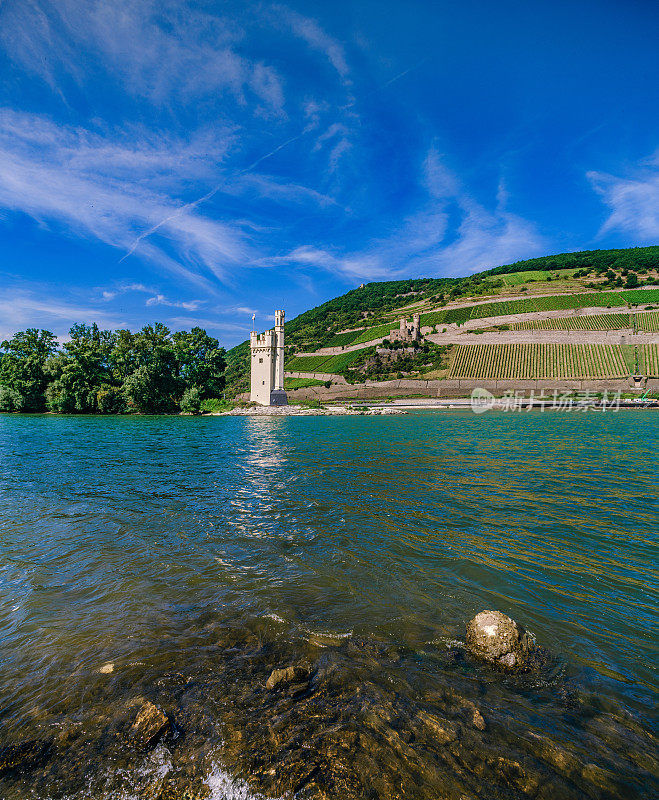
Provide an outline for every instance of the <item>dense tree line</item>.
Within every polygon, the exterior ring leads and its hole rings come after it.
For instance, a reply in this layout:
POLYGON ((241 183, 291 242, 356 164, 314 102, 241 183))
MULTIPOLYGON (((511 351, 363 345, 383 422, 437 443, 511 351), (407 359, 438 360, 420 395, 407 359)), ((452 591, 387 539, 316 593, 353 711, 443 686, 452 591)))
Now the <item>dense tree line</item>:
POLYGON ((604 273, 609 269, 618 270, 635 270, 640 271, 659 268, 659 246, 603 250, 582 251, 545 256, 521 261, 508 265, 497 267, 482 274, 487 276, 539 270, 547 270, 575 268, 604 273))
POLYGON ((60 347, 54 334, 46 330, 30 329, 17 333, 9 340, 2 342, 0 353, 0 411, 121 414, 126 413, 171 413, 179 410, 197 411, 204 399, 220 396, 224 387, 225 350, 201 328, 172 333, 161 323, 146 326, 139 332, 102 330, 96 325, 75 324, 69 331, 69 339, 60 347))

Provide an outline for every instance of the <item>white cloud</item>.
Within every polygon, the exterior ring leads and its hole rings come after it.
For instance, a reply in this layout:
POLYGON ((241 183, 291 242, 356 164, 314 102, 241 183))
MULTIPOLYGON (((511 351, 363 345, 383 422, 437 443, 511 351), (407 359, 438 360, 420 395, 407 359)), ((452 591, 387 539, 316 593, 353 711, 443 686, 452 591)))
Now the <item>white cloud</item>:
MULTIPOLYGON (((138 139, 126 144, 121 136, 113 141, 80 129, 59 127, 43 117, 6 110, 0 110, 0 209, 27 214, 44 226, 57 223, 77 235, 95 239, 126 252, 143 232, 156 224, 160 227, 159 236, 139 244, 138 255, 178 277, 212 291, 211 275, 223 281, 230 271, 250 257, 250 248, 240 227, 206 218, 194 204, 184 205, 173 196, 185 188, 191 163, 198 176, 204 173, 209 180, 217 166, 192 144, 138 139)), ((215 152, 221 152, 226 143, 216 142, 215 152)))
POLYGON ((19 289, 6 289, 0 297, 0 340, 9 338, 18 331, 31 327, 51 329, 61 339, 65 339, 69 329, 74 322, 86 322, 95 321, 101 328, 114 329, 126 327, 126 322, 123 317, 98 307, 64 300, 53 291, 42 288, 35 290, 19 289))
POLYGON ((371 280, 388 277, 389 273, 387 269, 376 256, 355 254, 342 256, 333 254, 327 250, 312 246, 302 246, 295 249, 286 256, 276 259, 270 259, 271 263, 276 262, 286 262, 311 267, 318 267, 340 276, 352 278, 367 278, 371 280))
POLYGON ((62 76, 67 76, 80 85, 85 82, 86 76, 81 55, 121 83, 122 89, 160 105, 167 105, 174 94, 180 102, 222 92, 244 105, 247 97, 264 109, 280 115, 285 101, 279 76, 272 66, 244 57, 237 49, 245 33, 227 18, 204 12, 192 3, 173 0, 48 0, 6 0, 0 7, 0 42, 13 60, 24 68, 40 76, 54 88, 60 85, 62 76))
POLYGON ((349 152, 352 146, 350 140, 350 132, 345 124, 334 122, 329 126, 327 130, 318 137, 313 148, 313 152, 321 151, 327 143, 332 144, 328 158, 328 171, 331 173, 335 172, 342 157, 349 152))
POLYGON ((477 271, 541 253, 545 245, 534 224, 506 209, 508 194, 501 183, 498 188, 495 207, 489 210, 474 200, 462 186, 455 174, 445 166, 440 155, 431 149, 424 161, 421 182, 430 196, 417 211, 409 215, 385 237, 373 240, 367 248, 348 254, 341 254, 320 245, 305 245, 297 247, 283 257, 261 260, 263 265, 287 263, 320 268, 344 278, 368 280, 401 278, 410 275, 453 276, 477 271), (454 238, 448 240, 450 211, 456 213, 460 221, 454 238))
POLYGON ((588 171, 587 176, 596 192, 601 196, 610 213, 599 233, 604 234, 614 230, 622 231, 631 235, 640 241, 655 243, 659 237, 659 151, 633 170, 631 176, 621 177, 598 171, 588 171))
POLYGON ((286 7, 278 5, 273 7, 273 14, 287 22, 293 32, 311 47, 324 55, 345 82, 349 83, 349 68, 343 47, 338 42, 325 32, 315 20, 304 16, 286 7))
POLYGON ((429 269, 429 274, 457 276, 535 256, 544 252, 545 245, 534 224, 516 215, 499 208, 489 211, 472 201, 463 200, 461 204, 463 217, 455 240, 425 257, 422 261, 429 269))
POLYGON ((189 311, 194 311, 198 309, 202 303, 201 301, 171 301, 161 294, 157 294, 147 299, 145 304, 148 306, 160 305, 177 308, 182 308, 189 311))

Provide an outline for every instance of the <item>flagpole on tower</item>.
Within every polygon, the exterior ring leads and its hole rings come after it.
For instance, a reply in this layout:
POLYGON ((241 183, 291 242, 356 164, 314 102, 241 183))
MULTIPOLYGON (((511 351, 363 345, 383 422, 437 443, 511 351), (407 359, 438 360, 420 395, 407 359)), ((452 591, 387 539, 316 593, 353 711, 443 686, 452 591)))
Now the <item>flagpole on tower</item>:
POLYGON ((255 331, 255 314, 253 314, 252 317, 252 331, 255 331))

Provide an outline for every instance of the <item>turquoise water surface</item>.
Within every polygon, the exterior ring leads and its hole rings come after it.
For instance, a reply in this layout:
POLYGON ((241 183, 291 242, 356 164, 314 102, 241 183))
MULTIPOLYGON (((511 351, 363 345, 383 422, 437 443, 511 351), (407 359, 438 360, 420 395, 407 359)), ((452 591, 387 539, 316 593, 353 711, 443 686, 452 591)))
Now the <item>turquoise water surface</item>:
MULTIPOLYGON (((659 531, 659 414, 652 412, 586 413, 486 413, 453 410, 384 417, 76 417, 0 415, 0 745, 47 737, 73 719, 84 727, 99 702, 117 703, 131 691, 130 681, 121 682, 122 665, 141 663, 144 676, 154 685, 177 659, 201 673, 208 658, 195 621, 221 619, 248 628, 263 624, 284 644, 315 636, 338 642, 355 636, 394 644, 428 672, 437 653, 460 648, 467 620, 482 609, 500 609, 521 622, 552 655, 551 673, 536 684, 518 685, 477 665, 459 668, 496 714, 504 711, 541 733, 577 747, 584 716, 612 710, 648 731, 656 695, 657 542, 659 531), (564 712, 553 705, 565 685, 580 697, 581 711, 564 712), (99 677, 100 666, 113 663, 112 678, 99 677)), ((36 797, 60 796, 55 771, 20 776, 36 797)), ((638 796, 651 796, 646 767, 625 766, 627 786, 638 796)), ((107 769, 101 743, 90 758, 90 771, 107 769)), ((20 796, 16 776, 8 776, 4 796, 20 796)), ((455 673, 441 661, 441 679, 451 683, 455 673)), ((232 796, 219 783, 215 776, 215 797, 232 796)))

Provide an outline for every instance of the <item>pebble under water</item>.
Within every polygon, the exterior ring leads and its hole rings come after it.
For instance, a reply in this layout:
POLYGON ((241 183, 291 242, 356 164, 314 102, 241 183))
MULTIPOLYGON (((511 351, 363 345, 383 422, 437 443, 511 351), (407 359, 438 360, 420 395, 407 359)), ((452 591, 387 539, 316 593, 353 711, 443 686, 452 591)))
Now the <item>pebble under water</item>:
POLYGON ((0 798, 226 800, 281 797, 354 799, 655 798, 659 758, 651 710, 656 702, 656 547, 659 513, 657 462, 659 414, 639 411, 599 414, 442 411, 387 417, 192 418, 166 417, 103 418, 0 415, 0 798), (499 609, 525 625, 545 654, 528 673, 504 673, 475 660, 464 647, 465 623, 482 609, 499 609), (157 724, 145 737, 135 721, 152 703, 157 724), (267 685, 273 669, 299 667, 290 681, 267 685))

